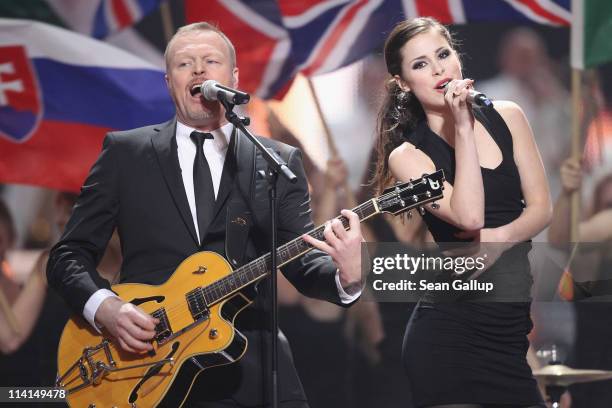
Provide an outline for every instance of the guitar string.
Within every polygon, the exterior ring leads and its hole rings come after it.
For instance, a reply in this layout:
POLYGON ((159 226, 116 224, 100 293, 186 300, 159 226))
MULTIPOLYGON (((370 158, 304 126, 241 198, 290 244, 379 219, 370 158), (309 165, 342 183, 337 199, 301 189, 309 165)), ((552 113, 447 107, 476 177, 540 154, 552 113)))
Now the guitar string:
MULTIPOLYGON (((205 300, 207 295, 212 295, 213 299, 212 303, 216 303, 232 292, 238 288, 231 288, 223 294, 223 290, 227 287, 227 281, 231 279, 237 280, 236 274, 243 275, 252 271, 251 265, 257 265, 257 269, 266 269, 268 258, 270 258, 270 252, 246 265, 247 267, 242 267, 219 279, 206 286, 198 287, 193 289, 200 289, 205 300), (217 294, 213 293, 217 290, 217 294)), ((182 313, 186 303, 180 301, 168 306, 165 310, 168 320, 172 320, 170 314, 175 318, 180 317, 172 313, 178 310, 182 313)), ((278 248, 277 253, 293 245, 301 252, 303 250, 299 246, 306 242, 299 237, 278 248)), ((374 206, 371 199, 353 210, 371 210, 374 206)), ((417 196, 417 202, 412 203, 405 209, 407 210, 415 207, 422 203, 420 197, 428 193, 418 193, 411 196, 417 196)), ((393 191, 378 197, 379 201, 397 196, 398 191, 393 191)), ((408 190, 413 190, 415 186, 424 183, 424 179, 416 183, 412 181, 412 188, 407 187, 400 189, 399 193, 408 190)), ((325 225, 321 225, 307 234, 312 235, 323 230, 325 225)), ((270 270, 266 270, 260 273, 254 281, 258 278, 263 278, 270 270)), ((187 301, 196 299, 194 298, 195 294, 186 295, 187 301)), ((315 248, 307 244, 306 251, 315 248)), ((241 287, 253 283, 249 282, 245 284, 241 284, 241 287)), ((342 216, 338 216, 337 219, 347 219, 342 216)), ((187 303, 187 311, 191 312, 187 303)))
MULTIPOLYGON (((235 281, 242 278, 235 277, 237 272, 239 277, 249 272, 253 273, 251 265, 257 266, 259 275, 254 281, 258 278, 263 278, 269 271, 267 267, 268 259, 271 257, 269 253, 249 263, 247 268, 243 267, 206 286, 195 288, 200 290, 205 301, 207 300, 206 296, 212 297, 214 304, 239 288, 231 288, 227 291, 227 282, 231 279, 235 281), (263 268, 263 272, 259 271, 263 268)), ((185 308, 185 303, 181 300, 168 306, 165 310, 168 321, 181 317, 173 313, 178 310, 182 316, 185 308)), ((287 243, 277 250, 278 253, 282 249, 288 249, 289 246, 294 245, 300 251, 303 249, 298 246, 305 243, 301 238, 297 238, 287 243)), ((418 198, 427 193, 420 193, 412 195, 417 197, 417 202, 411 204, 407 209, 413 208, 423 203, 418 198)), ((369 209, 373 206, 372 199, 355 208, 369 209)), ((195 294, 186 295, 187 301, 196 301, 195 294)), ((398 192, 391 192, 378 198, 382 200, 386 196, 396 196, 398 192)), ((320 226, 308 233, 312 235, 320 230, 325 226, 320 226)), ((312 250, 311 246, 307 244, 306 250, 312 250)), ((248 282, 240 286, 245 286, 252 282, 248 282)), ((191 311, 187 305, 187 310, 191 315, 191 311)), ((403 190, 409 189, 407 187, 403 190)))
MULTIPOLYGON (((212 295, 214 303, 228 294, 238 289, 232 286, 231 282, 229 285, 229 293, 227 290, 227 281, 233 280, 233 282, 239 281, 241 286, 249 284, 250 282, 240 282, 248 273, 253 274, 253 267, 243 267, 220 279, 204 287, 197 288, 193 290, 201 289, 201 293, 206 301, 207 295, 212 295), (220 292, 219 296, 214 292, 220 292)), ((277 252, 281 254, 281 258, 289 252, 293 258, 305 250, 309 250, 313 248, 300 238, 298 238, 289 242, 278 248, 277 252), (299 252, 294 255, 291 249, 291 245, 299 252)), ((270 253, 269 253, 251 262, 249 265, 254 265, 258 270, 254 272, 257 273, 257 277, 250 280, 262 277, 269 272, 269 267, 270 253)), ((362 213, 366 210, 370 210, 374 207, 371 200, 355 208, 356 212, 362 213)), ((316 235, 321 237, 324 226, 320 226, 310 232, 309 235, 316 235)), ((185 297, 190 301, 198 301, 199 295, 195 293, 191 293, 185 297)), ((348 221, 344 217, 343 223, 348 228, 348 221)), ((165 311, 172 312, 172 306, 165 311)), ((183 307, 184 303, 179 306, 183 307)))
MULTIPOLYGON (((221 300, 230 293, 238 289, 232 288, 227 292, 227 283, 231 278, 234 281, 241 279, 246 273, 253 272, 251 265, 256 265, 258 269, 264 269, 264 272, 259 271, 257 278, 264 277, 269 271, 266 267, 271 254, 269 253, 249 263, 247 268, 241 268, 206 286, 195 288, 200 290, 205 301, 208 300, 206 296, 213 298, 213 303, 221 300)), ((170 314, 176 317, 173 313, 180 309, 184 309, 185 305, 184 301, 179 301, 164 308, 169 321, 172 320, 170 314)), ((303 251, 300 245, 306 243, 301 238, 297 238, 282 246, 276 251, 288 250, 291 245, 294 245, 298 251, 303 251)), ((372 199, 355 208, 362 211, 366 209, 370 210, 373 206, 372 199)), ((397 195, 397 190, 389 193, 381 195, 379 201, 390 198, 397 195)), ((424 180, 417 183, 412 182, 412 188, 407 187, 399 190, 401 192, 408 189, 412 190, 416 185, 424 183, 424 180)), ((308 233, 311 235, 321 231, 325 226, 320 226, 308 233)), ((195 294, 186 295, 187 301, 196 301, 195 294)), ((413 208, 419 205, 421 200, 411 204, 407 209, 413 208)), ((310 245, 306 244, 305 250, 313 249, 310 245)), ((418 197, 427 193, 412 194, 418 197)), ((240 285, 243 286, 253 282, 248 282, 240 285)), ((345 218, 339 215, 339 218, 345 218)), ((191 313, 189 309, 187 304, 187 309, 191 313)))
MULTIPOLYGON (((252 261, 248 264, 206 286, 195 288, 186 295, 187 301, 198 301, 200 296, 192 291, 200 289, 202 296, 206 299, 207 295, 213 298, 213 304, 237 289, 230 286, 229 291, 224 292, 228 286, 228 281, 233 280, 235 282, 244 279, 244 275, 255 272, 257 276, 253 281, 259 278, 263 278, 269 271, 268 265, 271 257, 270 252, 252 261)), ((291 246, 293 246, 300 252, 314 248, 309 245, 299 237, 278 248, 276 253, 292 253, 291 246)), ((181 301, 168 306, 165 310, 168 317, 171 313, 175 317, 177 316, 172 313, 179 309, 184 309, 185 303, 181 301)), ((324 226, 319 226, 307 234, 311 235, 322 234, 324 226)), ((363 207, 360 212, 374 208, 373 204, 370 201, 358 207, 363 207)), ((251 282, 244 283, 240 282, 241 287, 251 282)), ((187 304, 187 311, 189 309, 187 304)))

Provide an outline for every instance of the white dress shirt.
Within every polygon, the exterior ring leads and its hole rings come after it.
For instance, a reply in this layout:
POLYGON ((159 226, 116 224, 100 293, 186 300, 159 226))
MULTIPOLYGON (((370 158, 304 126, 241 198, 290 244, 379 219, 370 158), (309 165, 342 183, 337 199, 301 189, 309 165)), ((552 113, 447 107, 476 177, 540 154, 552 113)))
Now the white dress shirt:
MULTIPOLYGON (((193 220, 198 238, 200 233, 198 227, 193 180, 193 165, 196 154, 196 146, 190 138, 191 133, 196 129, 192 128, 177 121, 176 136, 179 163, 181 170, 183 182, 193 220)), ((204 153, 210 169, 214 189, 215 197, 218 195, 219 187, 226 155, 233 130, 233 125, 229 123, 211 132, 214 136, 214 140, 206 140, 203 146, 204 153)), ((98 289, 87 301, 84 307, 83 316, 93 327, 98 329, 94 322, 95 314, 101 303, 109 297, 117 297, 113 292, 107 289, 98 289)), ((340 283, 339 274, 337 270, 335 280, 341 302, 345 304, 351 303, 361 295, 361 290, 352 295, 347 294, 340 283)))
MULTIPOLYGON (((196 152, 196 146, 189 136, 195 129, 187 126, 177 121, 176 136, 179 163, 182 173, 182 178, 189 205, 199 242, 201 242, 198 226, 193 178, 193 164, 195 160, 196 152)), ((233 130, 233 125, 229 123, 214 131, 210 132, 215 137, 212 140, 206 139, 203 145, 204 154, 209 166, 213 183, 215 199, 218 195, 220 182, 226 155, 233 130)))

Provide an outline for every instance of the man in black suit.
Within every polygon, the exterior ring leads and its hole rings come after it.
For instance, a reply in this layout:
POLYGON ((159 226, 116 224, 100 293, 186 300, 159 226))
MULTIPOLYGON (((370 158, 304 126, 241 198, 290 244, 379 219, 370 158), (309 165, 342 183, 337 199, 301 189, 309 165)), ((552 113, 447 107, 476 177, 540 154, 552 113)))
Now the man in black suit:
MULTIPOLYGON (((181 28, 168 44, 166 51, 166 82, 176 106, 176 118, 168 123, 121 132, 110 132, 105 139, 102 152, 87 178, 63 237, 51 252, 47 272, 49 282, 66 300, 75 312, 81 314, 96 328, 102 327, 115 338, 123 349, 133 352, 150 351, 156 320, 134 305, 116 296, 95 270, 114 228, 118 227, 123 254, 121 282, 159 284, 167 280, 182 260, 197 251, 208 250, 222 254, 235 268, 270 250, 267 227, 269 220, 266 182, 256 177, 257 171, 267 166, 251 142, 224 119, 224 109, 219 103, 205 100, 200 94, 192 95, 192 88, 211 78, 226 86, 236 87, 238 83, 235 50, 229 39, 215 27, 206 23, 195 23, 181 28)), ((269 370, 267 348, 270 340, 267 286, 260 284, 255 304, 239 315, 235 325, 248 338, 249 346, 243 358, 234 364, 205 371, 196 381, 186 405, 203 407, 264 406, 269 403, 266 380, 269 370)), ((357 214, 343 210, 351 225, 347 232, 337 220, 326 225, 324 242, 304 237, 316 249, 286 265, 281 271, 305 295, 344 305, 353 303, 361 293, 360 246, 362 240, 357 214)), ((282 244, 312 229, 307 184, 299 150, 262 138, 267 146, 276 150, 298 177, 296 185, 279 180, 278 200, 279 238, 282 244)), ((280 402, 282 407, 307 407, 306 400, 292 363, 288 345, 282 340, 279 345, 280 402)))

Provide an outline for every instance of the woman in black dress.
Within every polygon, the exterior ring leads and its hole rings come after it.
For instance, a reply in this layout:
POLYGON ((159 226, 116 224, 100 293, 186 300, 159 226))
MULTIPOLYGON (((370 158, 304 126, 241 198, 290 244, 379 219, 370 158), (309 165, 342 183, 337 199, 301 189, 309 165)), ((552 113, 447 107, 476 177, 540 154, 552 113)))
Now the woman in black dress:
POLYGON ((399 23, 386 40, 384 52, 387 68, 391 78, 388 83, 388 94, 379 116, 378 164, 374 181, 384 188, 396 180, 405 181, 442 168, 446 176, 444 198, 438 201, 439 209, 428 205, 424 220, 437 243, 473 240, 511 248, 499 256, 489 256, 489 268, 479 277, 479 281, 494 282, 495 302, 476 293, 454 302, 436 302, 436 295, 425 295, 415 310, 407 327, 403 348, 403 358, 413 391, 416 407, 490 408, 495 407, 540 407, 542 402, 526 358, 528 344, 527 335, 532 327, 529 312, 529 289, 532 282, 527 257, 530 239, 547 226, 551 216, 551 205, 545 173, 531 130, 521 109, 512 102, 496 101, 493 113, 482 119, 486 126, 474 120, 474 113, 467 99, 473 81, 462 77, 461 63, 450 34, 444 26, 431 18, 420 18, 399 23))

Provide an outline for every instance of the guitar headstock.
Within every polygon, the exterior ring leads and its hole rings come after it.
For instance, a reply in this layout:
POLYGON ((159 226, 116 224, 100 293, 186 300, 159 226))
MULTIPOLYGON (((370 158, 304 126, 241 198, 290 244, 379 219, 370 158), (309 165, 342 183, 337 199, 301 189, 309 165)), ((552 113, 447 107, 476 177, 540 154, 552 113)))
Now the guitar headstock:
POLYGON ((381 196, 375 198, 378 208, 381 212, 390 213, 396 215, 416 207, 421 207, 425 204, 436 200, 443 197, 443 191, 444 173, 441 169, 433 173, 424 175, 418 179, 403 183, 399 183, 392 187, 386 189, 381 196))

